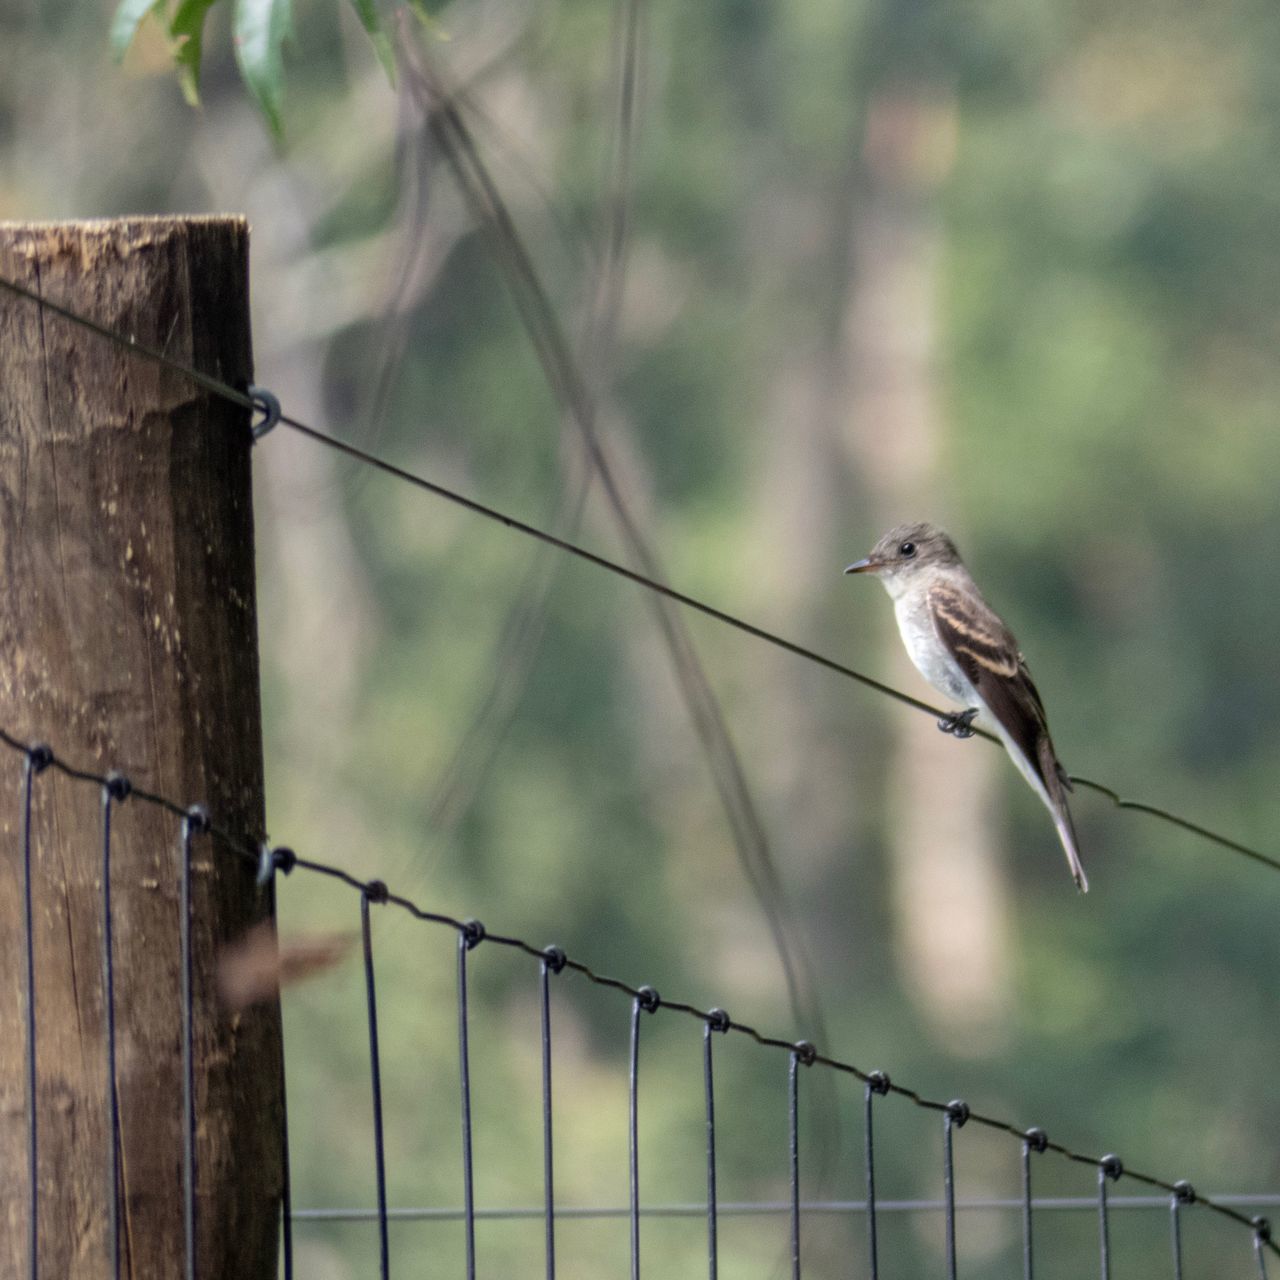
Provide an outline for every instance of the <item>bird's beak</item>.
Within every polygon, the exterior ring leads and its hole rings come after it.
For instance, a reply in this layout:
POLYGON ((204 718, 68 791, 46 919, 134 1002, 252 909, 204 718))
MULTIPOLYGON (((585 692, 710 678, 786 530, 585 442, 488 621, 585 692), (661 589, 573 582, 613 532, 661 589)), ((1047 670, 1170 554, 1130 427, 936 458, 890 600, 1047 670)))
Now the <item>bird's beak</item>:
POLYGON ((870 572, 874 572, 881 567, 880 563, 868 557, 847 566, 844 571, 845 575, 870 572))

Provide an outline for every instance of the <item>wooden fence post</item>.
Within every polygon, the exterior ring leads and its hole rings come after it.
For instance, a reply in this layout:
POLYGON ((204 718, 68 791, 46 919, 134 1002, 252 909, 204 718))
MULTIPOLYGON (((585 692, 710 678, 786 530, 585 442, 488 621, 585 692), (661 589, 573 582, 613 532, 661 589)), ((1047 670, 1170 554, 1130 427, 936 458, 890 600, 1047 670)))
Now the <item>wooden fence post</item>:
MULTIPOLYGON (((251 841, 264 827, 248 414, 245 410, 27 300, 0 289, 0 726, 25 742, 46 740, 61 758, 96 772, 118 767, 136 786, 187 802, 204 802, 221 825, 251 841)), ((34 955, 37 1068, 39 1276, 52 1278, 111 1276, 103 983, 102 804, 98 789, 48 770, 34 782, 34 955)), ((119 1224, 120 1274, 137 1280, 180 1277, 184 1266, 178 820, 134 798, 112 806, 112 909, 121 1165, 119 1224)), ((218 1003, 213 976, 218 949, 271 911, 269 896, 244 862, 203 836, 195 843, 193 918, 199 1276, 253 1280, 276 1275, 282 1170, 280 1019, 275 1003, 233 1014, 218 1003)), ((239 387, 251 379, 245 220, 165 217, 54 224, 0 224, 0 275, 239 387)), ((3 752, 0 766, 0 1276, 29 1274, 24 959, 19 836, 21 755, 3 752)))

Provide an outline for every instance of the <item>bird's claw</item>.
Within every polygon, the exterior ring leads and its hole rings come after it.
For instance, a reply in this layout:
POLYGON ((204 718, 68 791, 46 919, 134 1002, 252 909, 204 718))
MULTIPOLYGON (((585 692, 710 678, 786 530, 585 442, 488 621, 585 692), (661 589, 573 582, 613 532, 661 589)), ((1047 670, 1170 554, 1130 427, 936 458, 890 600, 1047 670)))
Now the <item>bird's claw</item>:
POLYGON ((957 739, 965 739, 974 736, 973 721, 979 712, 979 708, 971 708, 964 711, 945 715, 939 718, 937 722, 939 728, 942 732, 954 735, 957 739))

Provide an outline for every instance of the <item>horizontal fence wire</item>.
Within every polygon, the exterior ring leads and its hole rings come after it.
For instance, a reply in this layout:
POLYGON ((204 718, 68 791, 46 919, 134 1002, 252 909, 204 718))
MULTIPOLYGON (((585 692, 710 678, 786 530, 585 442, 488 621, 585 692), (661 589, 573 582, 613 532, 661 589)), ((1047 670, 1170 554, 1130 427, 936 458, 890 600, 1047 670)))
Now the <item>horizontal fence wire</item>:
MULTIPOLYGON (((295 1223, 343 1222, 358 1223, 376 1221, 379 1211, 369 1206, 301 1207, 292 1212, 295 1223)), ((449 1206, 399 1206, 388 1208, 388 1217, 394 1221, 450 1224, 464 1221, 467 1212, 461 1205, 449 1206)), ((716 1200, 719 1217, 791 1217, 794 1203, 788 1200, 737 1201, 716 1200)), ((555 1217, 559 1220, 621 1220, 630 1218, 630 1204, 556 1206, 555 1217)), ((880 1199, 875 1204, 876 1214, 946 1214, 948 1202, 943 1198, 880 1199)), ((1098 1214, 1097 1195, 1085 1196, 1036 1197, 1030 1202, 1033 1212, 1098 1214)), ((642 1204, 639 1215, 647 1220, 705 1218, 709 1208, 704 1201, 642 1204)), ((802 1215, 867 1215, 869 1208, 866 1199, 801 1199, 799 1206, 802 1215)), ((1020 1212, 1026 1207, 1022 1197, 955 1197, 956 1214, 976 1212, 1020 1212)), ((475 1207, 475 1221, 525 1221, 542 1219, 546 1211, 542 1205, 475 1207)), ((1169 1209, 1170 1197, 1150 1195, 1109 1196, 1110 1212, 1146 1212, 1169 1209)), ((1280 1194, 1215 1195, 1214 1202, 1241 1208, 1280 1209, 1280 1194)))
MULTIPOLYGON (((639 572, 413 472, 283 413, 277 398, 264 390, 235 387, 131 336, 119 333, 67 306, 0 275, 0 288, 50 311, 139 358, 149 360, 187 378, 204 389, 253 413, 263 412, 270 427, 281 423, 308 439, 414 487, 595 566, 809 662, 836 673, 925 714, 942 718, 943 710, 856 669, 639 572)), ((1174 826, 1219 847, 1280 872, 1280 858, 1162 807, 1127 797, 1105 783, 1071 773, 1069 782, 1107 798, 1118 809, 1142 813, 1174 826)), ((998 743, 995 734, 973 727, 971 735, 998 743)), ((249 437, 255 439, 266 431, 259 427, 249 437)))
MULTIPOLYGON (((1199 1196, 1186 1181, 1173 1182, 1127 1167, 1114 1155, 1094 1156, 1048 1139, 1041 1129, 1025 1129, 1008 1120, 972 1111, 961 1099, 944 1102, 818 1050, 813 1044, 770 1036, 716 1008, 708 1010, 660 997, 655 989, 602 974, 556 947, 538 947, 522 939, 489 932, 478 922, 427 910, 378 881, 363 881, 338 867, 301 857, 288 848, 245 839, 225 829, 200 805, 186 805, 133 785, 120 773, 101 774, 66 763, 44 744, 26 744, 0 728, 0 743, 23 756, 23 861, 30 857, 30 804, 34 778, 48 769, 101 789, 105 989, 108 1014, 106 1104, 110 1120, 108 1191, 110 1249, 114 1274, 119 1274, 119 1125, 114 1037, 110 1017, 114 988, 110 938, 110 852, 113 808, 129 800, 161 807, 180 821, 180 855, 186 860, 196 825, 229 853, 246 861, 273 889, 278 875, 300 870, 329 878, 359 893, 376 1144, 380 1275, 389 1275, 388 1222, 409 1217, 449 1219, 454 1210, 392 1210, 386 1201, 381 1090, 371 920, 372 905, 394 905, 422 922, 453 929, 457 935, 459 1039, 464 1147, 464 1202, 461 1214, 466 1227, 467 1275, 475 1275, 474 1223, 497 1214, 477 1209, 472 1194, 471 1107, 468 1064, 467 957, 482 942, 517 951, 538 962, 541 980, 569 971, 629 999, 631 1005, 630 1106, 630 1196, 632 1275, 639 1277, 639 1219, 657 1211, 640 1203, 638 1176, 638 1074, 641 1015, 665 1010, 697 1020, 707 1032, 733 1033, 788 1056, 790 1198, 783 1206, 718 1204, 711 1212, 713 1242, 715 1214, 786 1212, 790 1218, 792 1275, 800 1276, 800 1227, 802 1212, 846 1211, 851 1203, 800 1204, 797 1095, 801 1073, 818 1065, 855 1078, 865 1084, 869 1120, 872 1098, 894 1096, 939 1116, 943 1123, 946 1195, 941 1203, 876 1201, 870 1123, 866 1132, 867 1198, 862 1205, 872 1223, 877 1213, 941 1208, 947 1221, 948 1274, 955 1272, 955 1196, 952 1160, 953 1131, 969 1123, 1005 1134, 1020 1142, 1023 1155, 1048 1153, 1096 1169, 1104 1277, 1108 1274, 1107 1213, 1121 1202, 1108 1197, 1108 1184, 1123 1178, 1166 1194, 1140 1199, 1200 1206, 1250 1231, 1260 1276, 1266 1277, 1266 1255, 1280 1256, 1267 1218, 1245 1212, 1275 1199, 1199 1196)), ((1080 1207, 1080 1201, 1031 1201, 1029 1169, 1022 1199, 973 1203, 1023 1209, 1030 1249, 1029 1216, 1033 1208, 1080 1207)), ((712 1076, 706 1067, 709 1184, 714 1181, 714 1114, 711 1108, 712 1076)), ((548 1223, 548 1275, 554 1274, 549 1235, 553 1214, 549 1185, 544 1209, 502 1211, 508 1217, 545 1215, 548 1223)), ((340 1220, 334 1214, 362 1216, 362 1210, 296 1210, 292 1221, 340 1220)), ((28 1063, 36 1056, 33 980, 28 976, 28 1063)), ((28 1105, 29 1167, 35 1169, 35 1092, 28 1105)), ((614 1210, 578 1210, 555 1208, 554 1217, 609 1216, 614 1210)), ((546 1069, 544 1099, 548 1158, 550 1147, 550 1069, 546 1069)), ((195 1178, 184 1179, 189 1223, 194 1221, 195 1178)), ((184 1019, 190 1017, 191 991, 183 984, 184 1019)), ((31 1184, 32 1216, 36 1215, 38 1180, 31 1184)), ((669 1206, 660 1211, 675 1217, 686 1210, 669 1206)), ((545 1053, 550 1054, 549 1022, 545 1022, 545 1053)), ((876 1245, 872 1237, 872 1275, 876 1274, 876 1245)), ((687 1209, 704 1214, 706 1204, 687 1209)))

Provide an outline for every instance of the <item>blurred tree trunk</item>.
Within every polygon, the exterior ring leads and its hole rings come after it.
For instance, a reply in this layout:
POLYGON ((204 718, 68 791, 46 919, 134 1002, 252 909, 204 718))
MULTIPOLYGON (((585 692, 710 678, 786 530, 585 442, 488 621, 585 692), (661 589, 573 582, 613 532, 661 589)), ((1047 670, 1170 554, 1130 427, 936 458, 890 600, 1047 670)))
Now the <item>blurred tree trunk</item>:
MULTIPOLYGON (((899 522, 925 518, 945 524, 951 520, 944 469, 946 424, 936 405, 936 319, 940 238, 931 197, 951 165, 956 127, 954 98, 945 89, 922 78, 881 88, 870 97, 859 163, 859 199, 853 213, 849 292, 842 327, 845 383, 842 436, 851 465, 863 484, 874 517, 863 524, 877 534, 899 522)), ((894 739, 886 774, 890 791, 888 834, 900 960, 918 1005, 953 1049, 984 1046, 1002 1022, 1008 998, 1007 899, 992 816, 993 787, 1000 759, 980 743, 960 745, 915 711, 894 712, 894 739)), ((900 649, 886 599, 867 606, 883 609, 885 642, 894 650, 893 681, 918 692, 922 682, 900 649)))

